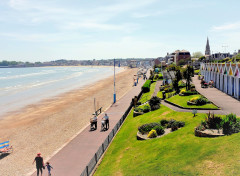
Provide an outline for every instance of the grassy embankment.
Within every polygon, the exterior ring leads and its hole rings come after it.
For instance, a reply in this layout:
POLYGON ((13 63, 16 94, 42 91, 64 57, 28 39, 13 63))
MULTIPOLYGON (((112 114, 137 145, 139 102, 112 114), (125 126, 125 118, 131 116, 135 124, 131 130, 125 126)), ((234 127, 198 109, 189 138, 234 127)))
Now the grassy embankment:
POLYGON ((139 101, 139 102, 144 103, 149 100, 152 96, 154 92, 156 84, 156 82, 154 82, 151 84, 150 91, 148 92, 143 94, 140 100, 139 101))
POLYGON ((131 112, 113 141, 95 174, 96 176, 117 175, 139 175, 143 176, 168 175, 232 175, 240 175, 240 166, 239 162, 240 154, 240 133, 222 137, 214 138, 205 138, 195 137, 194 133, 194 129, 201 121, 205 119, 205 114, 198 114, 194 119, 192 113, 178 112, 174 111, 162 105, 160 109, 137 117, 133 118, 133 113, 131 112), (174 119, 180 121, 185 121, 185 127, 160 138, 142 141, 136 140, 136 134, 140 125, 153 122, 158 122, 162 119, 174 119))

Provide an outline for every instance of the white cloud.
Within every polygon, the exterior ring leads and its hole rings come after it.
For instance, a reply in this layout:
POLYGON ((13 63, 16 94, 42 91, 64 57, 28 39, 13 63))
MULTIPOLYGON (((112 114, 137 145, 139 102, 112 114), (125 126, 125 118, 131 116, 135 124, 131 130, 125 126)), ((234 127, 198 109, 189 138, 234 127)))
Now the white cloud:
POLYGON ((240 22, 236 22, 234 23, 230 23, 218 26, 214 26, 209 30, 212 31, 215 32, 213 31, 219 32, 224 31, 235 30, 240 29, 240 22))

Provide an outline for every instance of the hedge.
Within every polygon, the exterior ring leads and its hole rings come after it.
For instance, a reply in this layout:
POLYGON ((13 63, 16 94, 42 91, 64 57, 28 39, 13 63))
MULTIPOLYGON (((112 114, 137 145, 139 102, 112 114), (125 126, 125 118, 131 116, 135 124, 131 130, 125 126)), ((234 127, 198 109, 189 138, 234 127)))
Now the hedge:
POLYGON ((144 93, 149 92, 150 91, 151 81, 152 80, 147 80, 142 87, 143 94, 144 93))

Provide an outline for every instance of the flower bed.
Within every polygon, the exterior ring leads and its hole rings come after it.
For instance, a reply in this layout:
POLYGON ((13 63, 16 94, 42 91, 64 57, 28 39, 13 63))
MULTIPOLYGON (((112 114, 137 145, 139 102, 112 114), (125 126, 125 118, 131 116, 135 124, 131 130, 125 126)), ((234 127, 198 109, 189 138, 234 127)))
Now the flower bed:
POLYGON ((195 135, 201 137, 213 137, 227 135, 240 132, 240 119, 237 119, 235 114, 229 114, 224 117, 216 116, 213 114, 208 113, 206 118, 205 121, 201 122, 201 124, 195 128, 195 135))
POLYGON ((185 126, 185 122, 179 121, 173 120, 175 119, 167 120, 164 119, 159 122, 161 123, 153 123, 145 124, 139 127, 138 129, 137 138, 138 140, 142 140, 156 138, 162 136, 166 133, 168 134, 169 133, 177 130, 180 128, 185 126))

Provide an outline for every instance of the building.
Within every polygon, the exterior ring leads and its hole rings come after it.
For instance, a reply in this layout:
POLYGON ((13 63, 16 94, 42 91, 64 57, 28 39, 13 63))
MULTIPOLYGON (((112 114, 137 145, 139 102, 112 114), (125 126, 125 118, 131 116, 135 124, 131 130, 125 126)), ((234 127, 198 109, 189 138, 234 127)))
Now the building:
POLYGON ((181 50, 177 50, 173 53, 171 54, 174 54, 174 61, 176 64, 177 65, 187 64, 189 60, 190 62, 191 60, 191 56, 189 51, 183 50, 179 51, 181 50))
POLYGON ((214 84, 215 87, 229 95, 234 97, 239 100, 240 100, 240 64, 235 64, 227 63, 223 64, 215 63, 202 63, 200 67, 201 75, 203 75, 206 82, 213 80, 214 84))

